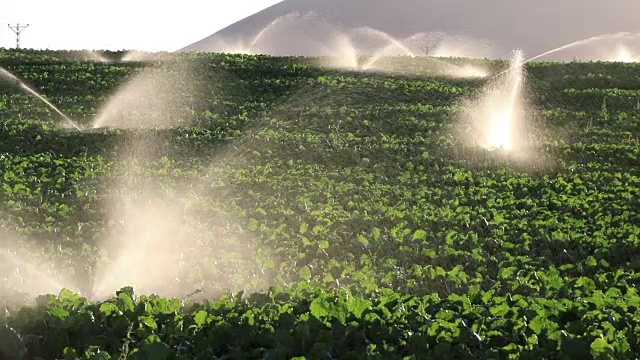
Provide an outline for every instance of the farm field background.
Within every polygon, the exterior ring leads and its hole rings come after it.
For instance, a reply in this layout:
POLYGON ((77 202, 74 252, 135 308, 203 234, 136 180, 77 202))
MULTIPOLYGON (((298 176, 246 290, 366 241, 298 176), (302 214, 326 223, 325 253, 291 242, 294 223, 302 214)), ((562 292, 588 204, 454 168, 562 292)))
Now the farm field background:
MULTIPOLYGON (((525 163, 497 151, 486 151, 454 135, 460 100, 479 91, 487 79, 468 80, 431 76, 338 71, 315 67, 312 59, 189 53, 175 67, 172 63, 75 61, 70 52, 0 50, 0 65, 29 84, 81 125, 89 127, 120 87, 146 68, 156 64, 162 76, 130 93, 134 105, 112 115, 108 127, 78 131, 62 128, 64 121, 39 100, 0 78, 0 301, 7 310, 0 320, 0 358, 59 358, 116 359, 125 356, 160 359, 229 358, 561 358, 636 358, 640 348, 640 273, 640 65, 633 63, 528 63, 526 69, 536 156, 525 163), (154 124, 172 124, 164 128, 120 129, 117 119, 138 116, 137 107, 153 115, 154 124)), ((420 69, 425 59, 398 58, 398 68, 420 69)), ((476 60, 499 71, 507 62, 476 60)))

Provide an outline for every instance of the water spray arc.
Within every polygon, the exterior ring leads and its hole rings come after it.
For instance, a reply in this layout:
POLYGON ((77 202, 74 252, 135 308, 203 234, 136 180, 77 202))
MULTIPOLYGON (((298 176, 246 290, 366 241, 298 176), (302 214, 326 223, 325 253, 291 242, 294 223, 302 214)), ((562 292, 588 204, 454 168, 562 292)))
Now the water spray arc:
POLYGON ((14 82, 18 85, 24 90, 33 95, 43 102, 51 109, 61 116, 61 117, 78 131, 83 131, 76 122, 72 120, 60 110, 45 98, 33 89, 27 85, 16 76, 11 73, 4 68, 0 67, 0 77, 4 77, 14 82))
POLYGON ((464 123, 470 125, 465 131, 468 140, 489 151, 499 151, 512 154, 521 154, 525 152, 524 138, 520 135, 524 119, 524 86, 525 82, 524 57, 522 50, 515 50, 511 59, 509 69, 504 72, 505 76, 499 79, 494 78, 488 83, 480 97, 474 100, 468 101, 462 106, 464 119, 464 123))
POLYGON ((37 292, 46 292, 55 293, 64 288, 74 288, 67 285, 69 285, 46 272, 46 270, 37 268, 34 264, 31 264, 21 259, 16 255, 7 250, 3 249, 0 253, 0 259, 6 264, 11 264, 16 270, 16 272, 23 273, 24 278, 21 285, 23 291, 31 293, 33 295, 41 295, 37 292))
MULTIPOLYGON (((417 38, 431 38, 432 34, 419 33, 404 39, 397 39, 382 31, 374 28, 365 27, 353 30, 351 34, 345 35, 348 52, 344 52, 345 45, 338 47, 343 51, 336 56, 344 58, 342 62, 336 62, 339 67, 361 71, 379 71, 386 72, 403 71, 414 72, 418 69, 396 69, 393 63, 388 64, 384 61, 386 56, 402 56, 411 59, 421 58, 421 60, 412 64, 429 69, 426 73, 437 73, 444 76, 460 78, 475 78, 488 76, 488 71, 482 67, 470 64, 461 65, 435 57, 436 52, 440 50, 440 44, 429 48, 429 51, 423 54, 419 53, 420 46, 416 46, 417 38), (378 46, 372 54, 366 55, 366 59, 361 64, 358 60, 358 50, 356 44, 360 44, 358 35, 377 40, 378 46)), ((438 54, 442 57, 455 56, 455 54, 438 54)), ((330 67, 335 64, 328 63, 330 67)))
POLYGON ((527 63, 548 55, 564 50, 578 46, 587 44, 592 42, 604 40, 611 40, 640 35, 628 32, 619 32, 619 33, 599 35, 590 38, 577 41, 564 45, 541 54, 535 56, 524 61, 524 63, 527 63))
POLYGON ((371 34, 378 37, 382 38, 388 44, 380 50, 368 61, 361 67, 365 70, 370 69, 374 64, 384 53, 390 49, 395 49, 399 50, 401 54, 408 56, 415 59, 416 56, 409 48, 400 41, 396 39, 388 34, 380 30, 368 27, 360 29, 356 29, 356 32, 359 31, 371 34))
POLYGON ((514 53, 506 82, 507 98, 504 108, 498 110, 491 115, 489 127, 485 145, 488 149, 502 149, 506 151, 510 151, 514 149, 514 124, 517 120, 517 114, 519 102, 522 95, 522 91, 524 79, 523 68, 524 61, 522 52, 519 50, 514 53))
POLYGON ((270 24, 266 27, 263 28, 253 39, 247 47, 245 51, 248 53, 252 53, 252 50, 264 35, 274 26, 279 22, 279 19, 276 19, 275 21, 270 24))
MULTIPOLYGON (((315 57, 320 56, 319 66, 359 71, 402 72, 411 73, 415 71, 430 73, 434 72, 440 75, 461 78, 470 78, 485 77, 489 75, 488 70, 475 65, 461 65, 442 59, 436 59, 434 55, 441 57, 460 57, 461 50, 465 55, 476 54, 479 46, 467 46, 469 42, 476 45, 480 42, 465 38, 463 47, 457 37, 439 33, 418 33, 405 38, 397 38, 379 29, 367 26, 352 28, 347 28, 331 23, 318 14, 310 13, 289 13, 274 20, 248 39, 216 39, 217 45, 211 50, 225 53, 285 55, 287 56, 300 55, 315 57), (422 40, 433 40, 438 38, 438 45, 430 49, 429 53, 422 54, 417 43, 422 40), (424 56, 424 61, 407 64, 403 60, 395 61, 386 61, 388 57, 405 57, 411 59, 424 56), (302 54, 307 51, 313 54, 302 54), (416 64, 421 70, 416 70, 416 64), (301 47, 295 47, 299 43, 301 47)), ((470 55, 465 57, 483 57, 470 55)))
MULTIPOLYGON (((640 37, 640 33, 623 32, 613 33, 600 35, 572 42, 553 49, 524 60, 523 65, 541 58, 558 52, 576 47, 599 41, 608 40, 614 40, 619 39, 640 37)), ((625 47, 619 47, 616 57, 609 60, 628 62, 638 59, 633 57, 625 47)), ((507 73, 510 69, 507 69, 491 77, 493 78, 507 73)))
POLYGON ((57 294, 61 289, 65 288, 75 291, 79 290, 69 276, 68 269, 64 269, 64 264, 51 254, 51 249, 40 249, 41 244, 30 244, 29 240, 20 236, 16 232, 4 227, 0 223, 0 304, 6 304, 11 303, 13 298, 25 296, 38 296, 44 294, 57 294))

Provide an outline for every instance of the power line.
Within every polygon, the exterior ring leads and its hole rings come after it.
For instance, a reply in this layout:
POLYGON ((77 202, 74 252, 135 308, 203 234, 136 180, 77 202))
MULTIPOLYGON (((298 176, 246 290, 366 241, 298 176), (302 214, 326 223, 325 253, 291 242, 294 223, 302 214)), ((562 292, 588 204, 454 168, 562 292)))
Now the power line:
POLYGON ((20 36, 22 31, 27 28, 30 24, 24 25, 22 26, 21 27, 19 23, 12 27, 9 23, 8 26, 16 35, 16 48, 19 49, 20 49, 20 36))

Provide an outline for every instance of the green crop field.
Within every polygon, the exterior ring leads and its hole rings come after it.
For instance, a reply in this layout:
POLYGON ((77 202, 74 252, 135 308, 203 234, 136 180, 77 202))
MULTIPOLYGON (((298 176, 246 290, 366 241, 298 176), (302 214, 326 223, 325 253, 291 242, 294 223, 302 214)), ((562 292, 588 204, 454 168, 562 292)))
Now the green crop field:
MULTIPOLYGON (((77 132, 43 102, 0 76, 0 305, 0 359, 543 359, 638 359, 640 351, 640 102, 640 63, 530 63, 525 66, 533 155, 525 162, 499 151, 486 151, 456 133, 461 101, 480 92, 487 79, 450 79, 423 71, 425 59, 397 59, 399 69, 414 69, 413 74, 338 71, 314 66, 312 59, 192 53, 180 56, 189 69, 172 67, 171 63, 74 61, 71 52, 0 49, 0 66, 21 79, 86 129, 77 132), (162 73, 178 72, 177 80, 149 82, 127 92, 123 85, 152 65, 162 73), (101 128, 90 127, 119 89, 128 103, 101 128), (151 109, 156 126, 129 128, 120 119, 145 118, 135 110, 151 109)), ((507 68, 506 61, 476 60, 497 71, 507 68)))

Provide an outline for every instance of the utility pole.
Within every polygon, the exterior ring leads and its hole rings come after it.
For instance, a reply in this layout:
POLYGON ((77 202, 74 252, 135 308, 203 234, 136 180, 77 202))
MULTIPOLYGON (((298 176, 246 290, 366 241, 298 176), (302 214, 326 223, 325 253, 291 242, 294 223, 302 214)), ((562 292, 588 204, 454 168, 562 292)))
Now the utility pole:
POLYGON ((16 35, 16 49, 20 49, 20 36, 21 32, 29 26, 29 24, 21 26, 20 25, 19 23, 15 25, 17 26, 12 27, 9 23, 8 26, 16 35))

